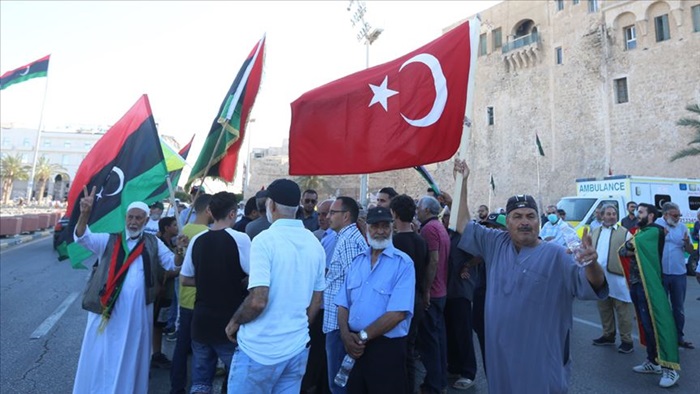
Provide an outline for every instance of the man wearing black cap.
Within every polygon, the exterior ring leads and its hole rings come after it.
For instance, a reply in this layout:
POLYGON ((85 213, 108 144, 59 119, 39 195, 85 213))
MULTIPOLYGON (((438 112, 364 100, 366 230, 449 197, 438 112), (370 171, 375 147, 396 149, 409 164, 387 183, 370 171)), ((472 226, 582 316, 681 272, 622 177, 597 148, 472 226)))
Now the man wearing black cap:
POLYGON ((231 341, 238 344, 238 348, 234 354, 228 380, 228 390, 235 393, 282 392, 299 393, 308 358, 309 326, 320 309, 322 293, 324 288, 325 252, 313 233, 304 228, 303 223, 295 218, 301 194, 297 184, 287 179, 278 179, 271 183, 264 194, 267 199, 266 215, 272 225, 252 241, 248 289, 250 293, 235 313, 226 328, 226 333, 231 341))
POLYGON ((608 288, 604 273, 597 261, 597 254, 589 235, 584 233, 582 246, 577 253, 578 261, 562 246, 542 241, 538 238, 539 218, 534 197, 527 195, 512 196, 507 202, 506 215, 507 232, 490 229, 468 220, 469 211, 466 202, 468 168, 465 161, 456 160, 455 171, 463 175, 463 206, 459 209, 468 217, 461 220, 464 230, 459 247, 467 252, 484 258, 487 276, 485 315, 487 364, 489 393, 524 393, 567 392, 571 372, 570 339, 573 324, 572 307, 574 298, 600 300, 608 296, 608 288))
POLYGON ((343 343, 350 356, 356 360, 348 379, 347 389, 348 393, 403 393, 407 391, 406 362, 407 338, 414 305, 415 281, 415 273, 412 261, 409 256, 395 248, 392 243, 392 216, 389 209, 382 207, 375 207, 368 210, 366 229, 369 246, 364 252, 354 258, 345 282, 335 298, 335 303, 338 307, 338 323, 343 343))

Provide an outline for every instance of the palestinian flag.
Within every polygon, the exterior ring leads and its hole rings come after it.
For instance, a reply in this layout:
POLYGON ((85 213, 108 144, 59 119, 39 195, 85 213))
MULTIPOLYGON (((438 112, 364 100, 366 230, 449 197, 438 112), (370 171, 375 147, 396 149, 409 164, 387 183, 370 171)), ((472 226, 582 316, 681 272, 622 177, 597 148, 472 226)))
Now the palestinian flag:
POLYGON ((674 319, 667 295, 662 283, 661 246, 659 240, 665 237, 662 228, 657 226, 645 226, 636 232, 632 241, 635 247, 635 255, 644 289, 654 335, 655 336, 658 356, 656 360, 661 366, 676 370, 680 370, 677 332, 674 319))
MULTIPOLYGON (((183 147, 178 153, 181 158, 185 160, 186 160, 188 155, 191 148, 194 137, 194 134, 188 144, 183 147)), ((180 170, 172 171, 170 172, 171 182, 173 186, 177 186, 182 170, 183 169, 178 169, 180 170)))
POLYGON ((541 156, 545 156, 544 150, 543 150, 541 142, 536 132, 536 145, 538 149, 540 157, 541 156))
POLYGON ((265 36, 255 46, 241 67, 226 96, 213 123, 197 160, 192 169, 187 185, 191 184, 195 179, 200 178, 204 175, 219 178, 227 182, 233 181, 238 160, 238 156, 245 134, 245 129, 257 94, 260 86, 263 69, 265 36), (204 172, 211 161, 211 166, 205 175, 204 172))
POLYGON ((47 76, 50 55, 45 56, 45 57, 23 66, 14 70, 9 71, 0 76, 0 91, 14 84, 29 80, 34 78, 45 77, 47 76))
POLYGON ((70 219, 68 228, 62 232, 63 241, 58 248, 61 260, 69 257, 74 268, 84 268, 82 262, 90 256, 90 252, 73 242, 74 228, 80 214, 79 202, 83 192, 83 185, 90 191, 94 185, 97 191, 93 208, 88 224, 92 232, 115 233, 124 231, 126 208, 131 202, 142 201, 148 204, 164 199, 168 194, 166 181, 167 171, 148 97, 144 94, 131 109, 99 139, 80 165, 69 191, 67 213, 70 219))
POLYGON ((438 186, 434 179, 425 167, 425 166, 421 165, 421 166, 414 167, 414 168, 426 181, 431 189, 432 189, 436 196, 438 196, 441 194, 438 186))

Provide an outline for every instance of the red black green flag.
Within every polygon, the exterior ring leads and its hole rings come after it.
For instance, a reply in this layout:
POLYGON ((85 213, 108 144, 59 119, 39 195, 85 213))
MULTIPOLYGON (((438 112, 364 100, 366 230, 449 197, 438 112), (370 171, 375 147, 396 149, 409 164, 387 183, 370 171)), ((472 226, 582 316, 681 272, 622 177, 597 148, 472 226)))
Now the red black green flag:
POLYGON ((61 260, 69 257, 74 268, 84 267, 82 263, 91 253, 73 241, 73 230, 80 214, 79 202, 85 185, 89 191, 94 186, 97 191, 93 208, 88 224, 93 232, 117 233, 124 231, 126 208, 131 202, 142 201, 148 204, 165 198, 168 194, 166 179, 167 171, 148 97, 144 94, 131 109, 99 139, 80 165, 69 191, 67 213, 70 219, 68 228, 62 232, 62 242, 58 249, 61 260))
POLYGON ((233 181, 238 160, 238 156, 245 133, 245 129, 257 94, 260 86, 263 71, 265 36, 255 46, 244 62, 219 109, 217 116, 214 120, 198 158, 192 169, 187 185, 191 184, 196 179, 202 177, 210 161, 213 163, 205 175, 222 179, 227 182, 233 181))
POLYGON ((14 84, 29 80, 30 79, 47 76, 50 54, 40 59, 18 68, 7 72, 0 76, 0 91, 14 84))
MULTIPOLYGON (((186 160, 188 155, 191 148, 194 137, 194 134, 188 144, 185 145, 178 153, 182 158, 186 160)), ((182 169, 178 170, 170 172, 171 182, 174 187, 178 184, 182 169)))
POLYGON ((441 194, 438 186, 434 179, 425 167, 426 166, 420 165, 422 166, 418 166, 414 167, 414 168, 428 184, 435 194, 437 196, 441 194))

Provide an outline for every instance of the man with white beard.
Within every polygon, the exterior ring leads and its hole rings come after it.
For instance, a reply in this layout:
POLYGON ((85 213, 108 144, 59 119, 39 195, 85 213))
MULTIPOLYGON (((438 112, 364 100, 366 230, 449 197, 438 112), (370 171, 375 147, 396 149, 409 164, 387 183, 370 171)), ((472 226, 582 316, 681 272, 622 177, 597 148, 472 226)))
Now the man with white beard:
POLYGON ((112 234, 91 232, 87 225, 94 202, 96 187, 89 194, 84 187, 84 195, 80 202, 80 216, 75 227, 74 238, 77 243, 99 256, 99 262, 89 281, 83 298, 82 307, 89 312, 73 389, 73 393, 146 393, 148 389, 149 367, 153 325, 153 304, 165 271, 174 269, 182 263, 181 246, 176 255, 156 237, 143 231, 149 212, 148 206, 142 202, 133 202, 127 207, 125 232, 112 234))
POLYGON ((403 252, 395 248, 392 243, 392 224, 393 218, 388 208, 376 207, 368 211, 366 228, 369 248, 354 258, 344 284, 339 291, 335 299, 338 310, 338 323, 343 343, 349 354, 355 361, 347 385, 348 392, 402 393, 407 391, 406 359, 407 355, 407 337, 414 307, 415 285, 415 272, 411 258, 403 252))

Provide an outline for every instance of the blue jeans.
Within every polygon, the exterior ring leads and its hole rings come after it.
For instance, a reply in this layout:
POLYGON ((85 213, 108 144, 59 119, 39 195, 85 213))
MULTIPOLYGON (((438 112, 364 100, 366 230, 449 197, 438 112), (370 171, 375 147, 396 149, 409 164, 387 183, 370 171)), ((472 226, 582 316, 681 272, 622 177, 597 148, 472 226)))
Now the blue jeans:
POLYGON ((684 308, 684 303, 686 295, 687 282, 686 275, 671 275, 663 274, 662 277, 663 285, 667 293, 670 297, 673 315, 675 321, 679 343, 684 341, 684 335, 683 330, 685 321, 684 308))
POLYGON ((177 340, 173 354, 171 372, 170 371, 171 394, 184 394, 186 386, 188 372, 187 365, 188 351, 192 348, 191 331, 191 324, 193 313, 192 309, 180 307, 180 327, 177 333, 177 340))
POLYGON ((305 371, 309 353, 309 349, 305 348, 296 355, 285 361, 272 365, 265 365, 258 363, 253 360, 238 347, 234 354, 228 378, 228 394, 254 394, 263 393, 286 394, 296 394, 300 393, 301 384, 305 371))
POLYGON ((640 283, 635 283, 630 286, 630 295, 635 308, 643 330, 646 342, 647 360, 652 363, 656 364, 657 351, 654 333, 645 293, 643 285, 640 283))
POLYGON ((447 387, 447 361, 446 332, 444 316, 444 312, 446 301, 446 297, 430 298, 430 305, 424 316, 418 335, 418 347, 422 362, 426 370, 426 374, 422 388, 424 392, 433 393, 440 393, 442 389, 447 387))
POLYGON ((214 344, 207 344, 192 340, 193 359, 192 362, 192 380, 191 393, 210 393, 212 390, 212 383, 215 375, 217 363, 217 359, 221 359, 224 363, 227 369, 230 369, 232 359, 236 346, 230 342, 214 344))
POLYGON ((340 334, 340 329, 326 333, 326 351, 328 371, 328 382, 331 393, 336 394, 346 394, 346 388, 334 384, 335 377, 339 370, 346 353, 340 334))

